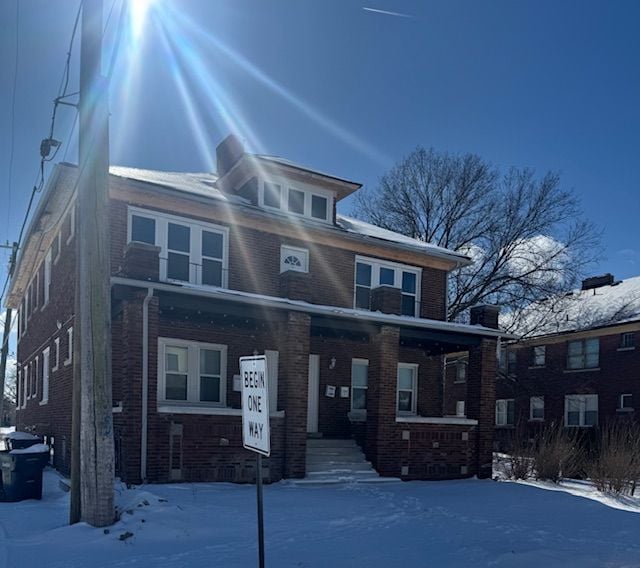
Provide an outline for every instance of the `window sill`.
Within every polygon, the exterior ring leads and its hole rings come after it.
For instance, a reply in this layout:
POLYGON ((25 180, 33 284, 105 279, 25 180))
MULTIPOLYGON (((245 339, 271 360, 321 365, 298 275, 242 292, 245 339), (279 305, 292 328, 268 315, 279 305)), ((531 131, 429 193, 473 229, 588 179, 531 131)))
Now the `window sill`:
POLYGON ((617 408, 616 411, 618 413, 632 413, 636 410, 632 407, 624 407, 622 408, 617 408))
MULTIPOLYGON (((164 414, 180 414, 203 415, 228 416, 242 416, 242 409, 223 407, 189 406, 161 403, 158 405, 157 412, 164 414)), ((285 411, 270 412, 270 417, 277 418, 285 417, 285 411)))
POLYGON ((617 348, 617 351, 622 352, 627 351, 631 351, 635 350, 635 346, 630 346, 632 347, 621 347, 617 348))
POLYGON ((534 423, 542 423, 546 420, 543 418, 531 418, 527 420, 529 421, 527 422, 534 423))
POLYGON ((589 368, 571 369, 567 369, 563 370, 563 373, 568 374, 576 373, 591 372, 598 372, 601 370, 599 366, 595 368, 589 368))
POLYGON ((593 428, 597 426, 598 425, 569 425, 565 424, 565 427, 568 428, 593 428))
POLYGON ((515 429, 515 425, 509 424, 497 425, 496 423, 495 428, 500 429, 515 429))
POLYGON ((67 366, 71 364, 73 362, 70 360, 65 360, 63 363, 64 366, 67 366))
POLYGON ((40 401, 39 404, 41 406, 43 406, 48 404, 48 399, 46 400, 40 401))
POLYGON ((412 416, 396 416, 396 423, 418 423, 444 425, 451 425, 474 426, 478 424, 477 420, 459 417, 434 417, 412 416))
POLYGON ((454 380, 453 384, 466 384, 466 380, 454 380))
POLYGON ((59 368, 57 365, 55 368, 54 366, 51 370, 52 373, 56 372, 60 369, 59 368))
POLYGON ((530 370, 535 369, 545 369, 546 367, 546 365, 530 365, 532 366, 528 366, 529 371, 530 370))

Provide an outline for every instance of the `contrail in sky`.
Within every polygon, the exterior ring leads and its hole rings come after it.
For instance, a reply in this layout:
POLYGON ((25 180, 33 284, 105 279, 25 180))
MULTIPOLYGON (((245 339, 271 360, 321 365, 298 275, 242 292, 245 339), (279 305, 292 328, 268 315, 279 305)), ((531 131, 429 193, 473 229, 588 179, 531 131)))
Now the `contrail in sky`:
POLYGON ((397 17, 408 18, 414 18, 414 16, 408 14, 378 9, 367 7, 363 7, 362 9, 366 11, 397 17))

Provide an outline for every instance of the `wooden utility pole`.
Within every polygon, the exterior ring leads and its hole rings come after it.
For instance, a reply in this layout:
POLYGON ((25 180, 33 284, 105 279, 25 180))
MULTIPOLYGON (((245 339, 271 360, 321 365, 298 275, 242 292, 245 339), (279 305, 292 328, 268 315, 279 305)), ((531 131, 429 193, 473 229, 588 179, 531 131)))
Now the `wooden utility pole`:
MULTIPOLYGON (((7 308, 5 315, 3 335, 0 351, 0 425, 1 425, 4 409, 4 398, 6 375, 6 366, 8 354, 9 342, 9 337, 11 330, 12 311, 11 308, 7 308)), ((9 278, 11 278, 14 271, 18 247, 18 243, 14 242, 11 247, 12 250, 9 263, 9 278)), ((5 247, 5 245, 0 245, 0 247, 5 247)), ((8 242, 6 246, 8 247, 8 242)))
POLYGON ((76 208, 76 274, 74 336, 74 374, 72 444, 76 451, 72 458, 72 489, 71 522, 82 520, 94 526, 107 526, 114 522, 113 482, 114 478, 114 455, 112 409, 110 294, 110 247, 108 197, 108 81, 102 74, 103 0, 83 0, 80 65, 79 146, 79 179, 76 208))

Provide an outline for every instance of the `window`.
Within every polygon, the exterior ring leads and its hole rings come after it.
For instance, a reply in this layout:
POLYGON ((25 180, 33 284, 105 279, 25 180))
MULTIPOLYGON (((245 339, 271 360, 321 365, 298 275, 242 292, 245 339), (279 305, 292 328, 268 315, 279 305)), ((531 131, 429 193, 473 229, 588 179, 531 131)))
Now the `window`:
POLYGON ((621 334, 621 338, 620 349, 631 349, 635 347, 635 334, 632 332, 629 332, 621 334))
POLYGON ((530 397, 530 420, 544 420, 544 397, 530 397))
POLYGON ((317 195, 312 195, 311 200, 311 216, 316 219, 327 220, 328 199, 325 197, 317 195))
POLYGON ((632 394, 621 394, 619 398, 619 403, 618 410, 633 410, 633 399, 632 394))
POLYGON ((282 188, 279 184, 264 182, 264 206, 280 209, 281 205, 282 188))
POLYGON ((50 295, 51 275, 52 251, 50 248, 45 258, 44 267, 44 294, 43 307, 48 303, 50 295))
POLYGON ((68 214, 69 228, 69 235, 67 239, 67 244, 73 239, 75 232, 75 203, 71 208, 68 214))
POLYGON ((289 189, 288 196, 288 211, 294 213, 301 215, 304 215, 305 209, 305 193, 301 191, 293 189, 289 189))
POLYGON ((466 382, 467 362, 462 360, 457 360, 455 366, 456 372, 455 383, 462 383, 466 382))
POLYGON ((53 261, 55 264, 58 260, 60 256, 61 246, 61 232, 58 232, 52 243, 52 255, 53 261))
POLYGON ((39 278, 39 268, 36 273, 32 282, 32 311, 34 311, 38 308, 40 299, 39 278))
POLYGON ((64 362, 64 366, 71 364, 73 357, 73 327, 69 327, 67 331, 67 356, 64 362))
POLYGON ((41 404, 45 404, 48 402, 49 390, 49 383, 50 361, 50 348, 46 348, 42 353, 42 393, 41 404))
POLYGON ((418 365, 414 364, 399 363, 397 375, 397 414, 416 414, 416 401, 417 375, 418 365))
POLYGON ((536 367, 541 367, 545 366, 546 362, 546 348, 545 344, 540 346, 533 346, 533 358, 532 365, 536 367))
POLYGON ((228 232, 227 228, 159 213, 152 214, 147 210, 129 207, 129 241, 146 242, 160 247, 160 279, 203 285, 221 287, 226 286, 226 276, 228 261, 228 232))
POLYGON ((500 399, 496 401, 496 426, 513 426, 515 422, 515 410, 514 399, 500 399))
POLYGON ((38 391, 39 375, 40 359, 37 355, 34 360, 33 370, 32 371, 33 373, 31 394, 31 398, 37 397, 38 391))
POLYGON ((568 354, 567 365, 568 369, 578 369, 597 368, 599 364, 599 338, 591 338, 582 340, 572 341, 568 343, 568 354))
POLYGON ((308 250, 306 249, 282 245, 281 248, 281 259, 280 272, 291 271, 308 272, 308 250))
POLYGON ((22 380, 22 408, 26 407, 27 396, 29 388, 30 372, 30 364, 23 367, 22 380))
POLYGON ((565 395, 565 425, 572 427, 591 427, 597 425, 598 421, 598 395, 565 395))
POLYGON ((193 405, 226 406, 226 346, 161 338, 159 342, 159 370, 158 397, 161 401, 171 403, 184 403, 193 405))
POLYGON ((368 360, 364 359, 352 359, 351 380, 351 407, 352 411, 362 411, 366 410, 366 399, 368 384, 368 360))
POLYGON ((419 316, 419 281, 420 269, 390 262, 384 262, 356 256, 354 296, 354 308, 371 310, 371 289, 380 286, 388 286, 399 288, 401 292, 401 315, 419 316))
POLYGON ((465 402, 464 400, 460 400, 456 402, 456 416, 459 417, 465 417, 465 402))
POLYGON ((499 367, 502 372, 508 375, 514 375, 516 372, 517 361, 516 352, 507 348, 508 347, 502 347, 499 354, 499 367))
POLYGON ((58 370, 59 366, 60 344, 60 338, 55 338, 54 341, 53 359, 53 363, 52 372, 54 372, 58 370))
POLYGON ((156 245, 156 226, 155 219, 139 215, 131 215, 131 237, 129 241, 145 243, 152 245, 156 245))

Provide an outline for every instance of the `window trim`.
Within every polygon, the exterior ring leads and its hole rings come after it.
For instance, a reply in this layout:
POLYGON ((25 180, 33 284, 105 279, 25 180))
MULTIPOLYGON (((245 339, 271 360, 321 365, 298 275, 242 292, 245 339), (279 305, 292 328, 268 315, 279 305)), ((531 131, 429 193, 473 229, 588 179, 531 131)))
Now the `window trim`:
POLYGON ((52 249, 50 248, 47 253, 44 260, 43 277, 43 303, 41 309, 42 311, 46 306, 50 299, 51 274, 52 262, 52 249))
POLYGON ((620 343, 618 349, 620 351, 631 350, 635 350, 635 332, 631 331, 632 332, 624 332, 620 334, 620 343), (631 340, 627 346, 625 338, 631 337, 631 340))
POLYGON ((351 413, 355 413, 365 415, 367 411, 366 406, 366 395, 368 390, 369 368, 369 360, 364 358, 351 358, 351 378, 350 376, 351 383, 350 410, 351 413), (367 370, 367 384, 365 387, 359 386, 354 387, 353 378, 354 380, 354 375, 353 371, 354 365, 359 365, 366 366, 367 370), (363 390, 365 391, 365 409, 357 408, 357 409, 353 407, 353 402, 354 398, 353 395, 354 389, 363 390))
POLYGON ((228 345, 216 344, 165 337, 158 337, 158 356, 157 397, 158 405, 168 406, 200 408, 227 408, 227 361, 228 345), (178 400, 166 399, 165 347, 176 347, 187 348, 187 400, 178 400), (200 375, 199 370, 201 349, 215 350, 220 351, 220 402, 214 402, 200 401, 200 375))
POLYGON ((55 355, 54 364, 51 370, 52 373, 58 371, 59 367, 60 351, 60 338, 56 337, 54 340, 55 351, 55 355))
POLYGON ((466 417, 466 401, 464 400, 457 400, 456 403, 456 409, 455 416, 458 417, 466 417))
POLYGON ((566 369, 569 371, 576 371, 598 369, 600 362, 600 337, 587 337, 589 338, 576 339, 567 341, 566 364, 566 369), (596 342, 598 349, 597 355, 598 355, 595 365, 591 366, 587 366, 587 342, 596 342), (570 365, 571 358, 570 349, 572 344, 581 344, 581 351, 580 355, 582 360, 582 365, 575 367, 570 365))
POLYGON ((467 371, 468 363, 462 359, 458 359, 455 363, 455 375, 454 384, 463 384, 467 382, 467 371), (461 370, 464 370, 464 372, 460 373, 461 370), (464 375, 460 378, 460 374, 464 375))
POLYGON ((534 368, 542 368, 546 366, 546 345, 537 345, 532 347, 532 357, 531 366, 534 368), (540 350, 538 349, 542 349, 542 363, 537 363, 537 355, 536 350, 540 350))
POLYGON ((71 206, 68 214, 70 218, 70 230, 69 235, 66 240, 66 244, 68 245, 72 240, 75 234, 75 201, 71 206))
POLYGON ((304 273, 309 273, 309 249, 283 244, 280 246, 280 274, 288 271, 292 271, 304 273), (285 259, 292 255, 296 256, 300 256, 303 261, 301 267, 297 267, 290 265, 285 265, 284 263, 285 259), (284 252, 289 251, 291 252, 284 252))
POLYGON ((228 288, 229 250, 229 227, 206 222, 188 217, 177 216, 133 206, 129 206, 127 221, 127 243, 136 242, 131 240, 132 226, 132 215, 153 219, 155 223, 155 246, 160 247, 160 258, 159 277, 162 282, 169 282, 184 283, 185 281, 167 278, 168 246, 168 225, 171 223, 189 227, 190 231, 190 249, 188 253, 181 253, 189 256, 189 284, 211 288, 228 288), (222 260, 222 275, 220 287, 206 284, 202 284, 202 269, 203 259, 222 260), (204 256, 202 252, 202 231, 221 234, 223 240, 222 247, 222 259, 204 256))
POLYGON ((631 411, 635 408, 632 405, 628 406, 624 404, 624 398, 627 397, 631 397, 631 402, 633 402, 633 394, 631 393, 623 393, 619 395, 617 411, 631 411))
POLYGON ((53 260, 53 265, 57 264, 58 260, 60 259, 61 253, 62 242, 61 241, 61 230, 59 230, 54 238, 57 242, 58 248, 57 254, 53 260))
POLYGON ((407 363, 399 362, 397 365, 396 392, 396 416, 413 416, 417 415, 417 403, 418 381, 418 371, 419 365, 416 363, 407 363), (403 368, 408 368, 413 370, 413 383, 411 391, 412 393, 412 407, 410 411, 403 411, 399 410, 399 396, 400 390, 406 391, 407 389, 399 389, 400 369, 403 368))
POLYGON ((44 405, 48 403, 49 398, 50 376, 50 347, 46 347, 42 352, 42 391, 40 405, 44 405))
POLYGON ((292 183, 285 178, 270 177, 267 179, 260 179, 258 186, 258 203, 261 208, 271 211, 275 211, 301 219, 306 219, 327 224, 333 223, 332 205, 335 194, 329 190, 301 183, 292 183), (268 184, 280 186, 280 207, 276 208, 266 204, 264 199, 265 191, 265 184, 268 184), (294 212, 289 210, 289 190, 299 191, 304 194, 304 205, 302 214, 294 212), (325 198, 327 203, 324 219, 312 216, 312 206, 313 196, 325 198))
MULTIPOLYGON (((531 396, 529 402, 529 420, 532 421, 540 422, 545 420, 545 405, 544 396, 531 396), (541 410, 542 408, 542 417, 534 417, 534 399, 537 400, 542 401, 541 410)), ((538 411, 541 408, 537 408, 538 411)))
POLYGON ((599 398, 598 394, 566 394, 564 398, 565 399, 564 420, 564 426, 570 428, 593 428, 599 424, 599 398), (573 425, 568 424, 569 404, 569 399, 580 399, 579 420, 579 424, 573 425), (592 425, 585 424, 587 397, 591 400, 596 400, 596 422, 592 425))
POLYGON ((506 427, 511 427, 515 426, 515 399, 511 398, 507 398, 505 399, 496 399, 495 404, 495 426, 506 427), (509 422, 509 402, 513 405, 513 411, 514 418, 513 422, 509 422), (504 413, 504 421, 499 420, 499 416, 504 413), (499 410, 501 405, 504 405, 504 411, 499 410))
POLYGON ((73 326, 70 326, 67 330, 67 356, 62 364, 65 366, 67 366, 72 363, 73 359, 73 326))

